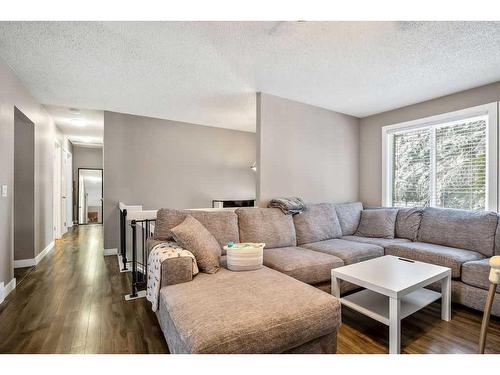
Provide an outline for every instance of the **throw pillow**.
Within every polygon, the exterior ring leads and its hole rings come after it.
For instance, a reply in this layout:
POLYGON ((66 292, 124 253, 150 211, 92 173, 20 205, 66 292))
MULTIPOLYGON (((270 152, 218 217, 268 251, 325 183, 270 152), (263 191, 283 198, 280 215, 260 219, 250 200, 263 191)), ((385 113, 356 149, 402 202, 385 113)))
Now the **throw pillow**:
POLYGON ((395 232, 395 224, 398 211, 397 209, 370 209, 361 211, 361 217, 359 226, 355 234, 357 236, 393 239, 395 232))
POLYGON ((182 223, 171 229, 171 232, 175 240, 180 246, 189 251, 195 256, 198 266, 201 272, 210 273, 216 273, 220 267, 220 263, 221 249, 215 237, 197 220, 191 216, 187 216, 182 223))

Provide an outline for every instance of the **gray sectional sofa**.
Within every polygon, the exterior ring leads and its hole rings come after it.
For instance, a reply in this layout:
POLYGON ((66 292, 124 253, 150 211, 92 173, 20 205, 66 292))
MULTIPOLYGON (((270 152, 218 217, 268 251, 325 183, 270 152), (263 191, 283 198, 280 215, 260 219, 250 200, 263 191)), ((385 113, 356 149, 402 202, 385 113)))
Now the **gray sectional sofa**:
MULTIPOLYGON (((215 212, 159 210, 156 225, 155 238, 149 242, 150 249, 158 242, 170 239, 169 230, 181 222, 186 215, 194 216, 212 233, 222 247, 228 242, 265 242, 264 267, 256 271, 232 272, 223 267, 217 274, 199 274, 193 277, 190 263, 180 258, 163 261, 158 318, 171 353, 336 353, 336 334, 341 322, 339 301, 330 295, 330 269, 389 254, 444 266, 452 268, 452 300, 478 310, 483 309, 488 287, 489 257, 500 253, 500 231, 496 213, 429 208, 399 209, 395 218, 393 238, 361 237, 357 231, 364 206, 358 202, 344 204, 310 204, 303 213, 292 216, 272 208, 242 208, 232 212, 215 212)), ((500 316, 500 299, 496 298, 492 311, 493 315, 500 316)), ((356 289, 354 285, 341 283, 341 293, 356 289)))

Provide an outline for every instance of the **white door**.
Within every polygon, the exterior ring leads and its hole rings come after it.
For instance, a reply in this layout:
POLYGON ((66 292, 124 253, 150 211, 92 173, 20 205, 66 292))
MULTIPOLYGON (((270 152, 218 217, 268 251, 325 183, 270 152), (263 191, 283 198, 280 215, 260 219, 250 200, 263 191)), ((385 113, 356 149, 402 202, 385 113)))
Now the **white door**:
POLYGON ((67 150, 63 150, 63 154, 61 179, 61 208, 62 234, 66 233, 68 228, 72 226, 72 162, 72 158, 71 154, 67 150))
POLYGON ((62 166, 61 159, 61 146, 56 142, 54 153, 53 176, 53 233, 54 239, 60 238, 62 233, 61 226, 61 164, 62 166))

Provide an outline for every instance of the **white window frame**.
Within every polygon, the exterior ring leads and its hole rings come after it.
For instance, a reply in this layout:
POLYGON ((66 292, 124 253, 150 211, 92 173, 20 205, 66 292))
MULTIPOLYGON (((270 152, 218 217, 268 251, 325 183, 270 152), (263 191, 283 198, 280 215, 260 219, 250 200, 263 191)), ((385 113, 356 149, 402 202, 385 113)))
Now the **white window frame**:
POLYGON ((461 110, 405 122, 390 125, 382 127, 382 205, 386 207, 392 206, 392 190, 393 160, 392 156, 393 152, 393 137, 395 133, 413 130, 441 123, 448 125, 451 123, 468 118, 487 115, 488 119, 486 147, 486 205, 485 210, 498 211, 499 194, 498 187, 498 160, 499 156, 498 147, 499 142, 498 139, 499 134, 498 127, 499 101, 487 104, 473 107, 461 110))

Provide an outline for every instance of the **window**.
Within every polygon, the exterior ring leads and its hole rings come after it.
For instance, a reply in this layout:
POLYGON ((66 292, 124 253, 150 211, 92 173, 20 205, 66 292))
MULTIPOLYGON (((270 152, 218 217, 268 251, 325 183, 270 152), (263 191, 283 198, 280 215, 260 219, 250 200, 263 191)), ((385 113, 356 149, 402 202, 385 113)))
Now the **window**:
POLYGON ((384 176, 383 189, 383 205, 399 207, 412 206, 427 206, 476 210, 497 210, 497 104, 476 107, 466 110, 402 124, 383 127, 384 176))

